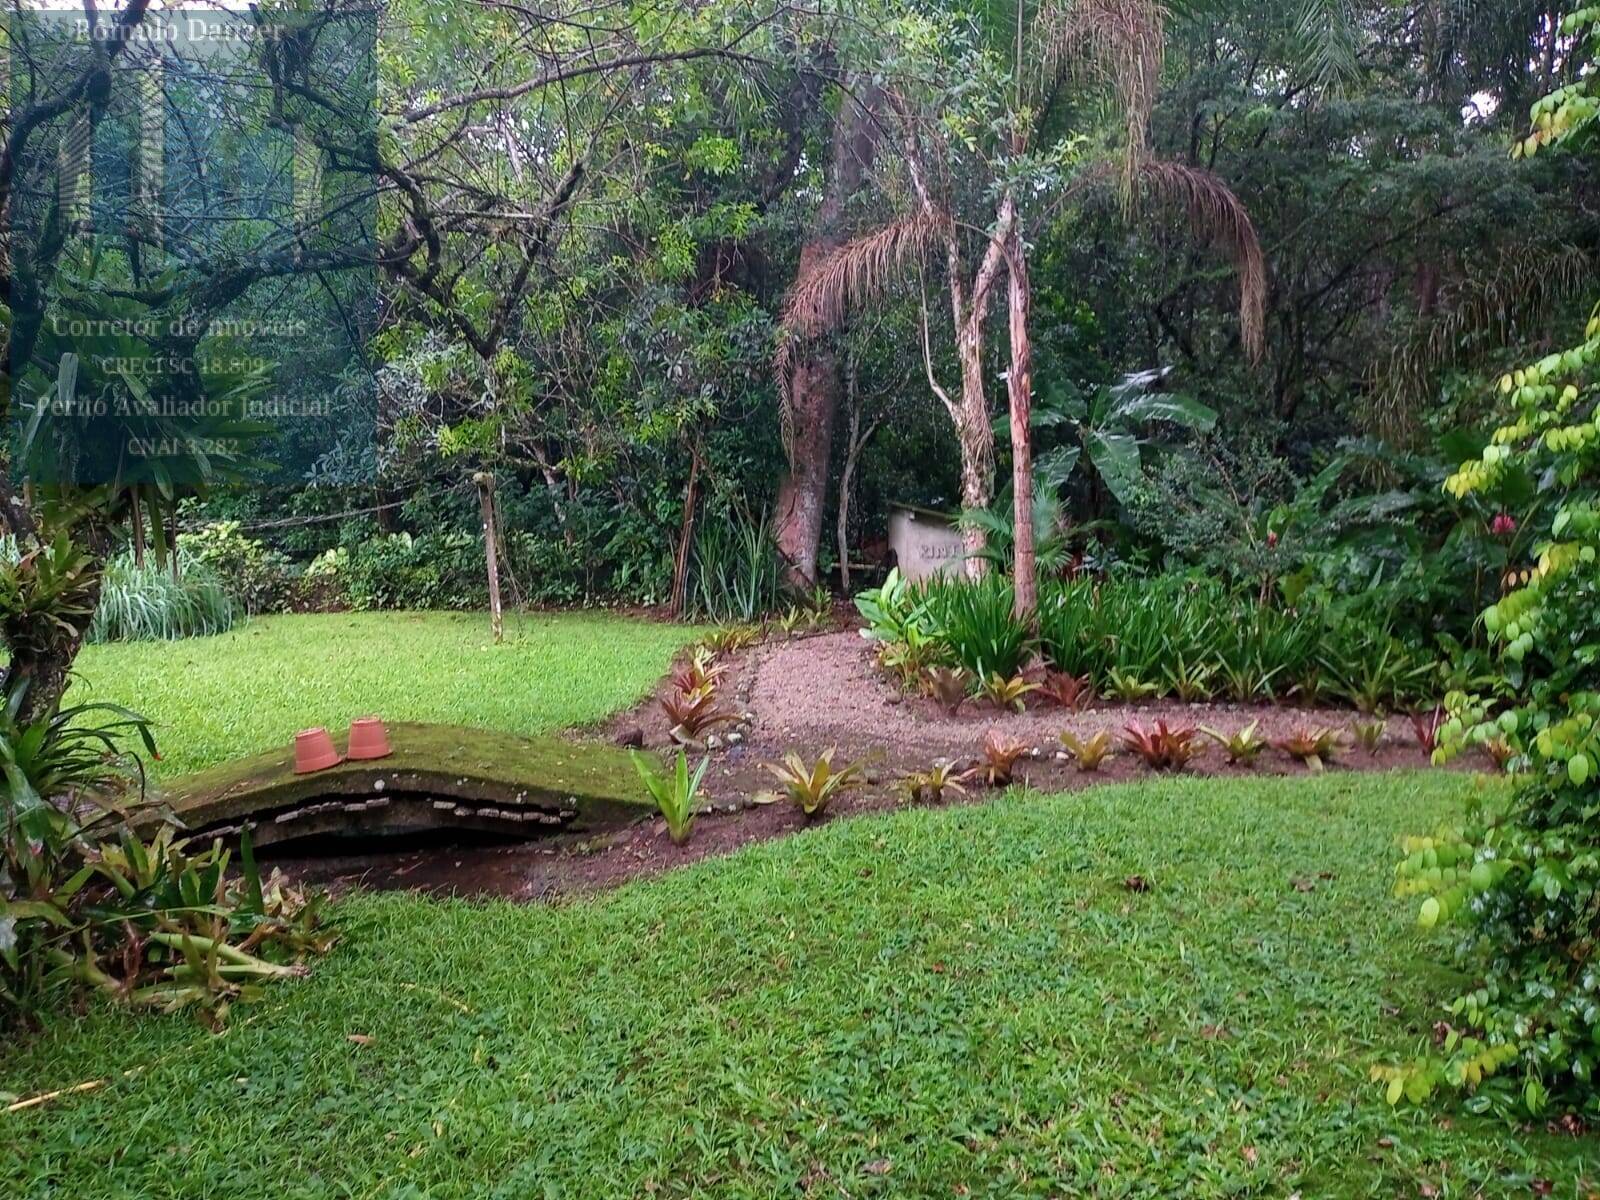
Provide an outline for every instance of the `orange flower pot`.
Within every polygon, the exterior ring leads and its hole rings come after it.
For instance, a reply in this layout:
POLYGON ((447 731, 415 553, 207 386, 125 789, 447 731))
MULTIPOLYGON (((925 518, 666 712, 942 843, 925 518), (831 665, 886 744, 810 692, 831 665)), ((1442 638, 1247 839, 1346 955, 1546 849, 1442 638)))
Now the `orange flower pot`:
POLYGON ((355 719, 350 725, 347 757, 352 760, 366 760, 383 758, 389 755, 392 750, 385 726, 381 719, 374 717, 355 719))
POLYGON ((294 773, 306 774, 324 770, 339 764, 342 760, 325 728, 320 727, 296 733, 294 746, 295 756, 294 773))

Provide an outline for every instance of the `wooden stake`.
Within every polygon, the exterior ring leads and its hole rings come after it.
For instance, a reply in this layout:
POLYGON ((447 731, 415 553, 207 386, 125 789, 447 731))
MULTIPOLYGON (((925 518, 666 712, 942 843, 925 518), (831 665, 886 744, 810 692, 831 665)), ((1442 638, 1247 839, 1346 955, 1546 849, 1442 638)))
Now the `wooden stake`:
POLYGON ((178 548, 179 532, 179 515, 176 500, 173 501, 170 517, 170 530, 169 543, 171 576, 174 582, 180 581, 181 571, 178 548))
POLYGON ((479 490, 489 594, 492 636, 495 643, 500 644, 503 639, 503 617, 497 551, 497 535, 494 494, 495 481, 492 473, 480 472, 473 476, 473 481, 479 490))

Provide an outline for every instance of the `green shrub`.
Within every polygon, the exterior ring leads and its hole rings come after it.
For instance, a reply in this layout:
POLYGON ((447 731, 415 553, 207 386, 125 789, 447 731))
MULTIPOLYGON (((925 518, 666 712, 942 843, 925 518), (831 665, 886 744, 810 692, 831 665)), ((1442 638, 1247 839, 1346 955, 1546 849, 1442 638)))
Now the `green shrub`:
POLYGON ((780 559, 769 517, 732 514, 720 519, 708 518, 703 520, 694 542, 687 601, 693 615, 721 623, 756 621, 777 610, 782 593, 780 559))
POLYGON ((1009 581, 992 571, 977 581, 941 578, 930 583, 923 594, 919 619, 946 648, 953 661, 976 678, 985 681, 997 675, 1008 681, 1023 669, 1035 644, 1027 627, 1015 617, 1015 591, 1009 581))
MULTIPOLYGON (((1551 1105, 1600 1116, 1600 966, 1596 937, 1600 916, 1600 703, 1595 666, 1600 660, 1600 410, 1600 313, 1595 310, 1581 344, 1506 375, 1498 383, 1509 416, 1478 458, 1464 462, 1444 486, 1456 499, 1494 502, 1515 475, 1543 479, 1554 503, 1551 524, 1531 549, 1535 561, 1518 575, 1519 586, 1483 612, 1483 625, 1499 649, 1512 704, 1458 692, 1447 698, 1452 715, 1440 730, 1439 759, 1479 746, 1523 769, 1510 799, 1484 802, 1465 827, 1409 840, 1397 873, 1399 894, 1420 898, 1419 919, 1424 928, 1452 923, 1461 931, 1457 958, 1470 984, 1448 1007, 1447 1037, 1411 1062, 1377 1069, 1391 1101, 1421 1102, 1441 1087, 1473 1093, 1472 1105, 1540 1112, 1551 1105)), ((1595 128, 1600 92, 1590 71, 1574 84, 1533 107, 1533 135, 1516 147, 1523 156, 1595 128)), ((1567 19, 1562 31, 1586 47, 1588 60, 1600 56, 1600 9, 1589 8, 1567 19)))
POLYGON ((378 536, 347 548, 347 559, 340 571, 343 595, 350 607, 357 610, 468 610, 487 606, 487 579, 481 538, 457 531, 413 537, 407 533, 378 536))
POLYGON ((215 572, 204 564, 188 564, 175 581, 168 569, 149 562, 141 569, 126 557, 114 560, 105 570, 100 598, 87 638, 92 643, 167 640, 218 634, 233 628, 240 612, 215 572))
POLYGON ((296 960, 330 944, 316 933, 316 908, 276 879, 264 887, 245 840, 239 871, 230 869, 230 854, 218 843, 194 852, 163 823, 148 844, 130 830, 133 818, 157 819, 144 800, 143 763, 123 747, 131 738, 153 757, 156 749, 147 720, 117 705, 99 703, 54 710, 24 722, 18 717, 27 683, 8 683, 0 726, 0 899, 0 1027, 33 1020, 61 994, 89 988, 116 1002, 171 1011, 194 1006, 214 1025, 223 1021, 232 1002, 251 998, 266 981, 304 973, 296 960))
POLYGON ((292 607, 298 592, 298 568, 286 556, 243 533, 237 520, 211 523, 198 532, 180 534, 178 541, 179 556, 186 566, 195 564, 208 569, 220 580, 228 595, 242 610, 252 616, 286 611, 292 607))
MULTIPOLYGON (((1324 701, 1344 699, 1367 711, 1402 709, 1435 702, 1440 675, 1427 649, 1396 637, 1377 607, 1349 605, 1292 611, 1211 580, 1187 576, 1119 577, 1050 582, 1041 590, 1038 647, 1057 672, 1089 680, 1095 691, 1128 700, 1172 695, 1187 702, 1223 698, 1239 702, 1324 701)), ((869 623, 868 636, 888 644, 882 660, 894 663, 907 656, 896 648, 920 646, 919 664, 946 658, 986 681, 996 674, 1008 679, 1025 665, 1035 645, 1012 615, 1012 588, 995 574, 975 583, 963 579, 941 580, 916 589, 892 575, 883 588, 862 594, 856 604, 869 623)))

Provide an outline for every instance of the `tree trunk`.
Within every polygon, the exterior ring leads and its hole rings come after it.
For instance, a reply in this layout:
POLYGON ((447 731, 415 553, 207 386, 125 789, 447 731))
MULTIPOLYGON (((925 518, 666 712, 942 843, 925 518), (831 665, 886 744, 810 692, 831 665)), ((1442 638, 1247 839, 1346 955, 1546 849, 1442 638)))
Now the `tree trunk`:
MULTIPOLYGON (((810 587, 816 582, 818 552, 823 523, 834 430, 840 390, 837 355, 821 342, 812 342, 794 366, 789 379, 791 440, 789 448, 790 468, 781 481, 777 497, 775 535, 777 547, 786 565, 788 582, 795 587, 810 587)), ((801 273, 805 273, 825 249, 814 243, 806 245, 801 257, 801 273)))
POLYGON ((1018 619, 1031 628, 1037 619, 1038 592, 1035 535, 1033 520, 1033 471, 1031 441, 1031 392, 1032 350, 1028 325, 1031 307, 1031 290, 1020 223, 1014 223, 1009 235, 1009 317, 1011 356, 1008 386, 1013 467, 1014 517, 1014 571, 1015 609, 1018 619))
POLYGON ((140 572, 144 569, 146 561, 146 553, 145 532, 142 499, 136 487, 130 494, 130 523, 132 548, 135 566, 140 572))
MULTIPOLYGON (((993 499, 995 472, 994 434, 983 378, 984 328, 988 318, 993 289, 1006 257, 1006 248, 1016 216, 1014 199, 1007 193, 998 211, 995 230, 975 275, 970 299, 964 302, 958 275, 952 275, 951 296, 957 331, 957 350, 962 372, 962 395, 955 425, 962 458, 962 502, 964 510, 987 508, 993 499)), ((970 528, 965 534, 968 577, 979 578, 985 573, 986 560, 980 557, 986 545, 982 531, 970 528)), ((952 237, 946 253, 952 271, 960 271, 960 255, 952 237)))
POLYGON ((847 391, 849 402, 849 425, 846 446, 846 455, 841 474, 838 498, 837 536, 842 592, 848 598, 851 592, 851 581, 849 551, 849 520, 853 482, 861 454, 883 421, 881 417, 871 422, 863 433, 861 429, 861 409, 859 397, 857 364, 852 358, 847 374, 847 391))
POLYGON ((482 472, 474 475, 473 480, 479 491, 484 541, 492 636, 496 645, 503 641, 503 614, 497 548, 497 523, 495 517, 494 478, 492 474, 482 472))
MULTIPOLYGON (((983 338, 981 320, 974 319, 958 334, 957 347, 962 373, 961 399, 955 425, 961 455, 962 508, 968 510, 987 508, 993 497, 995 469, 994 437, 982 375, 983 338)), ((964 534, 967 555, 966 567, 969 577, 978 578, 985 572, 986 560, 981 557, 986 543, 983 531, 969 527, 964 534)))
POLYGON ((699 449, 697 444, 691 448, 691 466, 686 491, 683 516, 674 561, 674 570, 671 594, 669 602, 670 616, 674 619, 680 618, 686 609, 689 562, 692 551, 696 512, 698 479, 701 461, 699 449))
POLYGON ((169 558, 171 577, 175 583, 181 581, 181 565, 179 551, 179 538, 180 534, 178 505, 175 498, 170 513, 169 558))
MULTIPOLYGON (((788 448, 791 467, 779 485, 775 531, 776 544, 786 564, 790 584, 808 587, 816 583, 818 551, 823 528, 834 428, 841 390, 838 358, 826 341, 814 339, 796 350, 789 380, 791 444, 788 448)), ((875 159, 877 141, 872 112, 879 98, 876 88, 865 89, 858 104, 846 97, 836 118, 827 189, 811 237, 801 250, 798 278, 803 278, 842 242, 841 221, 847 199, 857 191, 875 159)))

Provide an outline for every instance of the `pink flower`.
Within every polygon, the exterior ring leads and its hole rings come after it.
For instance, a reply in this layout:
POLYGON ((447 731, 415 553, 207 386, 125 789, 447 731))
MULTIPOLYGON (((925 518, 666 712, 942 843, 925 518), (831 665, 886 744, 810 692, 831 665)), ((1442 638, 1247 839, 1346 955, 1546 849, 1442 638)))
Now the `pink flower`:
POLYGON ((1517 524, 1514 518, 1504 512, 1495 516, 1491 522, 1490 529, 1492 534, 1496 536, 1511 536, 1517 531, 1517 524))
POLYGON ((1274 531, 1269 531, 1267 537, 1267 545, 1269 549, 1275 549, 1279 541, 1279 535, 1274 531))

